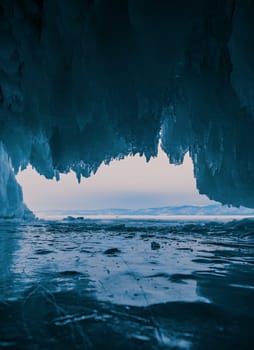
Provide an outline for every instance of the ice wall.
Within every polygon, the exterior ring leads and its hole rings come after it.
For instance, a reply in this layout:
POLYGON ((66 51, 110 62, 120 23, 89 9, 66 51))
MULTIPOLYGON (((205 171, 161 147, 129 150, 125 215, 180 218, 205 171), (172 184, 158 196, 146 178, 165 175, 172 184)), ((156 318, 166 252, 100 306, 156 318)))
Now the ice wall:
POLYGON ((28 209, 23 202, 22 190, 19 184, 17 183, 10 160, 4 149, 3 145, 0 142, 0 218, 7 218, 5 219, 14 218, 32 218, 33 216, 31 212, 28 209))
POLYGON ((180 0, 174 1, 155 0, 11 0, 0 2, 0 139, 12 163, 15 172, 31 163, 36 170, 48 178, 58 177, 59 173, 75 170, 78 178, 91 175, 103 161, 108 162, 114 158, 121 158, 128 154, 144 154, 148 160, 157 153, 158 139, 162 137, 162 146, 172 163, 180 163, 188 150, 194 162, 195 174, 199 191, 223 203, 254 207, 254 164, 253 159, 254 133, 254 49, 253 45, 254 25, 254 2, 250 0, 180 0))

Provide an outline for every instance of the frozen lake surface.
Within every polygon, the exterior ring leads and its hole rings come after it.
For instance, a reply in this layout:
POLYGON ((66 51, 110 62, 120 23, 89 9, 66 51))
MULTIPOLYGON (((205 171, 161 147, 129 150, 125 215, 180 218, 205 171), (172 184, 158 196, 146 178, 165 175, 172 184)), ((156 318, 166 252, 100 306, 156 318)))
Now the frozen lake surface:
POLYGON ((6 349, 183 349, 254 349, 254 219, 232 220, 228 218, 210 220, 205 219, 169 218, 124 218, 78 219, 70 218, 65 220, 39 220, 33 223, 1 222, 0 230, 0 349, 6 349))

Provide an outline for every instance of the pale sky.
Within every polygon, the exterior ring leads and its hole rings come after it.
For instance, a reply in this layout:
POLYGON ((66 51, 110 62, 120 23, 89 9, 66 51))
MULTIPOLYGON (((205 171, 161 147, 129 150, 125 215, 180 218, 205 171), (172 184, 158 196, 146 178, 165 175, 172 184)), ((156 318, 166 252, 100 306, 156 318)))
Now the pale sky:
POLYGON ((23 189, 25 203, 33 210, 50 210, 59 209, 70 210, 118 208, 146 208, 173 205, 202 205, 211 204, 207 197, 199 195, 196 189, 195 181, 193 175, 193 166, 190 157, 186 155, 183 165, 179 166, 170 165, 167 156, 160 148, 158 157, 151 160, 148 164, 143 156, 128 157, 123 160, 117 161, 113 161, 108 165, 103 164, 98 170, 96 174, 87 179, 83 179, 79 185, 73 172, 67 175, 61 175, 61 179, 58 183, 56 180, 48 180, 38 174, 30 167, 24 171, 18 174, 17 178, 23 189))

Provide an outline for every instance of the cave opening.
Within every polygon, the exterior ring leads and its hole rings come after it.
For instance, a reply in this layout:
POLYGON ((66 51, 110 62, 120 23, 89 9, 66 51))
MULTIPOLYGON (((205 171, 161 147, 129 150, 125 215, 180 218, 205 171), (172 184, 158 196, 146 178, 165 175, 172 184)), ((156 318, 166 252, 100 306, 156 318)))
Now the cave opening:
POLYGON ((107 164, 103 163, 96 172, 88 178, 84 178, 78 183, 75 173, 65 174, 61 174, 59 182, 55 179, 49 180, 40 175, 30 167, 17 175, 17 179, 23 190, 24 200, 27 205, 36 215, 47 212, 68 212, 72 213, 86 211, 90 211, 98 215, 104 213, 114 213, 114 209, 122 210, 122 213, 129 213, 133 210, 142 213, 149 209, 151 213, 154 207, 154 212, 159 213, 159 209, 163 206, 164 216, 166 212, 166 207, 211 205, 216 203, 211 201, 205 196, 201 196, 197 191, 193 172, 193 166, 190 156, 186 154, 183 164, 178 166, 170 164, 166 155, 159 146, 157 157, 153 158, 147 163, 145 157, 135 156, 129 156, 121 160, 114 160, 107 164))

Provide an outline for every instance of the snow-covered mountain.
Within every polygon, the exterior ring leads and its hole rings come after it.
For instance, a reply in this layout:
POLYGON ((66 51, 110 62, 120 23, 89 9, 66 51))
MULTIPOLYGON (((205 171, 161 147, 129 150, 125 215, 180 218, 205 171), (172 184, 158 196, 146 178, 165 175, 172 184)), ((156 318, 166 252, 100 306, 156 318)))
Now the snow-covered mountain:
POLYGON ((168 206, 153 208, 134 209, 112 208, 108 209, 88 210, 74 210, 70 211, 60 210, 54 211, 53 213, 58 215, 78 215, 82 216, 91 215, 156 215, 174 216, 177 215, 214 215, 218 216, 229 215, 241 215, 254 216, 254 210, 249 208, 241 207, 238 208, 234 207, 223 206, 219 204, 214 204, 216 205, 200 206, 187 205, 183 206, 168 206))

